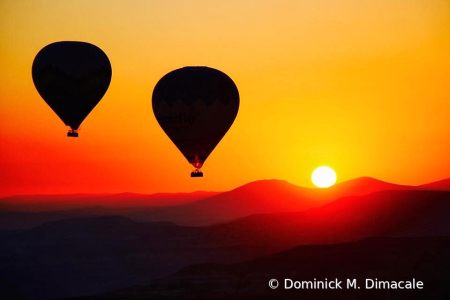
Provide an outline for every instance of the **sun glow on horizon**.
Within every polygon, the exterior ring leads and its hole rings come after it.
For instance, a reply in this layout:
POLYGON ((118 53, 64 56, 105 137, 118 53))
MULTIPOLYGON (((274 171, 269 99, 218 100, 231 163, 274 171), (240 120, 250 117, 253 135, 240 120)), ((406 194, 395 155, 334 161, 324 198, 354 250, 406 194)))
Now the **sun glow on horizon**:
POLYGON ((336 182, 337 177, 335 171, 329 167, 323 166, 316 168, 313 172, 311 178, 314 185, 320 188, 327 188, 333 186, 336 182))

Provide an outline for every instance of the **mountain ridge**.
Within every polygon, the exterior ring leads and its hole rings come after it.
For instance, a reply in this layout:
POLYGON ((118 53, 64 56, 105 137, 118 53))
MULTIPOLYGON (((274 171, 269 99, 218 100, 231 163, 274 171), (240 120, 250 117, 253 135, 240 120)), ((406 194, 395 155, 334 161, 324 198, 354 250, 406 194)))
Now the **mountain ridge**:
POLYGON ((326 189, 301 187, 284 180, 262 180, 251 182, 226 192, 197 201, 154 211, 141 220, 162 221, 171 221, 180 225, 191 226, 202 226, 225 222, 258 213, 299 211, 320 206, 342 197, 364 195, 383 190, 405 190, 416 189, 416 187, 399 185, 389 183, 369 177, 361 177, 340 183, 326 189))
POLYGON ((77 195, 66 195, 69 200, 67 204, 64 199, 59 199, 57 195, 50 196, 50 202, 46 201, 44 195, 42 202, 28 204, 23 202, 13 203, 0 199, 0 230, 11 230, 32 228, 48 221, 73 218, 91 217, 105 215, 121 215, 140 222, 173 222, 179 225, 190 226, 204 226, 231 221, 251 215, 263 213, 294 212, 321 206, 343 197, 363 195, 384 190, 445 190, 442 186, 446 184, 450 179, 418 186, 407 186, 393 184, 369 177, 362 177, 342 182, 326 189, 301 187, 284 180, 264 180, 254 181, 228 191, 219 193, 198 191, 191 193, 158 193, 149 195, 124 193, 108 195, 98 195, 94 198, 76 199, 77 195))

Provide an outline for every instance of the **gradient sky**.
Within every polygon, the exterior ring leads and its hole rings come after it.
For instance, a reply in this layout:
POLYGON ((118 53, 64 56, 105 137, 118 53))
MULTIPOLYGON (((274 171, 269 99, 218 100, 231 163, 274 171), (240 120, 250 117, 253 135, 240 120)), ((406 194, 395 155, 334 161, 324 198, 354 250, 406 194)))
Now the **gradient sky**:
POLYGON ((418 184, 450 177, 450 0, 415 0, 231 1, 34 1, 1 0, 0 6, 0 195, 41 193, 106 192, 167 192, 205 190, 227 190, 257 179, 284 179, 299 185, 312 186, 310 176, 315 167, 326 164, 336 170, 339 182, 363 175, 401 184, 418 184), (192 168, 160 128, 153 115, 151 104, 152 91, 158 80, 172 69, 193 65, 210 66, 226 72, 237 84, 241 97, 241 107, 233 126, 205 163, 203 180, 188 177, 192 168), (31 66, 37 52, 49 43, 62 40, 86 41, 97 45, 109 56, 113 70, 112 82, 106 95, 81 126, 80 139, 66 138, 67 128, 39 96, 32 83, 31 66))

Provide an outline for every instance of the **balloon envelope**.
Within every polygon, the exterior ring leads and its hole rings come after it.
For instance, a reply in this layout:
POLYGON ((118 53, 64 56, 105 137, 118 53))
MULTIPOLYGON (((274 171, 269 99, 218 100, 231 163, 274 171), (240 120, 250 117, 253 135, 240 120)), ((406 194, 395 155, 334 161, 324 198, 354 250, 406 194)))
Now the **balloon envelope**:
POLYGON ((44 100, 61 119, 66 125, 71 127, 72 133, 67 135, 71 136, 77 136, 75 132, 83 121, 102 98, 108 89, 111 80, 112 72, 111 65, 108 58, 104 52, 96 46, 85 42, 64 41, 50 44, 43 48, 37 55, 34 60, 32 68, 32 75, 35 86, 41 96, 44 100))
POLYGON ((225 73, 208 67, 185 67, 171 72, 164 76, 154 88, 152 101, 153 111, 158 122, 164 131, 189 162, 197 169, 201 168, 207 158, 229 129, 234 121, 239 110, 239 93, 235 84, 225 73))

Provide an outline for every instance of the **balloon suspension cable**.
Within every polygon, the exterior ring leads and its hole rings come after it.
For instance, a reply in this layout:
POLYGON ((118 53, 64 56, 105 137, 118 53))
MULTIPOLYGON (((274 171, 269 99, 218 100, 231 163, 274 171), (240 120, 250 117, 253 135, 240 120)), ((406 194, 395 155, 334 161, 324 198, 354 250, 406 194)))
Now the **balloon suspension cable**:
POLYGON ((191 177, 203 177, 203 174, 201 170, 197 168, 192 172, 191 173, 191 177))
POLYGON ((77 137, 79 136, 78 131, 73 129, 69 129, 68 134, 67 132, 67 137, 77 137))

